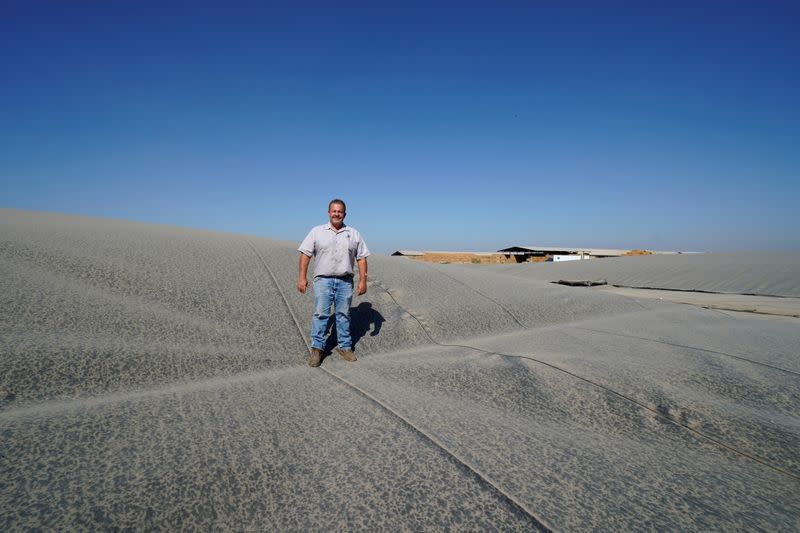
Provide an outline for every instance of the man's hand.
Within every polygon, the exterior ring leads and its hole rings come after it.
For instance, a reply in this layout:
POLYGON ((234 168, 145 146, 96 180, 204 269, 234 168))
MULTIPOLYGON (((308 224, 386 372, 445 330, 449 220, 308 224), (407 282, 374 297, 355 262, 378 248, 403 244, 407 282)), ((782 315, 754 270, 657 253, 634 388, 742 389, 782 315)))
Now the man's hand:
POLYGON ((358 267, 359 273, 359 282, 357 290, 357 295, 364 295, 367 291, 367 278, 368 266, 366 257, 357 260, 358 267))
POLYGON ((303 278, 299 278, 297 282, 297 290, 301 293, 305 294, 308 283, 307 279, 303 278))
POLYGON ((299 258, 299 262, 298 279, 296 287, 300 293, 305 294, 308 283, 307 279, 309 263, 310 263, 310 257, 305 255, 304 253, 300 252, 299 258))

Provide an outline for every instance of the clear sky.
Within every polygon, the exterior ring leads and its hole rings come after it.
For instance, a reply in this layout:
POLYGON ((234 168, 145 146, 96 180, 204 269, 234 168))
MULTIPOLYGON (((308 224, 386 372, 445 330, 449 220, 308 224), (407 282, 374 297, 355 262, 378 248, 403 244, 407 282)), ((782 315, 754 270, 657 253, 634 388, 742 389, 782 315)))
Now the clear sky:
POLYGON ((348 222, 359 229, 375 253, 391 253, 394 249, 491 250, 518 244, 720 251, 800 249, 800 2, 526 2, 230 2, 169 4, 165 2, 3 2, 0 20, 0 207, 95 215, 204 228, 299 241, 312 225, 326 222, 327 201, 336 195, 348 201, 348 222))

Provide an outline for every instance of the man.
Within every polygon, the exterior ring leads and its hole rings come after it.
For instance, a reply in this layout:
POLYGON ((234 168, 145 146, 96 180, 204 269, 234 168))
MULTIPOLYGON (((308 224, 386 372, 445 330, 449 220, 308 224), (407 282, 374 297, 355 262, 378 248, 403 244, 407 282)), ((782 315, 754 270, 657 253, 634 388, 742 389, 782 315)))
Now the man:
POLYGON ((329 203, 328 211, 329 223, 312 228, 298 248, 300 255, 297 288, 299 292, 305 293, 308 284, 307 277, 308 268, 312 255, 316 258, 314 273, 314 310, 311 333, 311 348, 308 363, 310 367, 318 367, 321 363, 327 324, 331 314, 331 305, 335 306, 335 317, 338 346, 336 350, 345 361, 353 362, 357 360, 352 348, 352 342, 350 334, 350 307, 353 295, 353 284, 354 262, 358 264, 359 280, 356 294, 361 295, 367 293, 367 257, 370 253, 359 232, 354 228, 345 225, 346 207, 344 201, 337 198, 329 203))

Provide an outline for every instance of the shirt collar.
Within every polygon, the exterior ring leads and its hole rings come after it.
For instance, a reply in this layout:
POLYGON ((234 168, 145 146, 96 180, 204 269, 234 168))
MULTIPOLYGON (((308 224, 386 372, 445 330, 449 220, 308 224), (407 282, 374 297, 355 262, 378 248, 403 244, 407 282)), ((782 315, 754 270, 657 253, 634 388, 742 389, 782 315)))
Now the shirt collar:
MULTIPOLYGON (((331 225, 330 222, 329 222, 324 225, 324 229, 328 230, 332 230, 335 231, 331 225)), ((345 230, 349 231, 349 227, 345 224, 344 223, 341 229, 339 232, 345 231, 345 230)))

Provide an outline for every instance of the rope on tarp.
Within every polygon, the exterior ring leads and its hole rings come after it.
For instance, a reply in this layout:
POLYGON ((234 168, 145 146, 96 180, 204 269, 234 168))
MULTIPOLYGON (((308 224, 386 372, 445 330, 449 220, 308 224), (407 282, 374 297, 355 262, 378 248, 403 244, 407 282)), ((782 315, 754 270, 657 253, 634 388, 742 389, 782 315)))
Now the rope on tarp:
MULTIPOLYGON (((502 489, 484 473, 451 450, 443 443, 417 426, 404 416, 368 392, 355 385, 336 373, 324 367, 318 367, 330 376, 352 389, 394 417, 398 419, 407 427, 432 444, 460 469, 478 481, 488 486, 508 505, 517 512, 527 516, 538 530, 546 532, 554 531, 546 523, 512 495, 507 493, 502 489)), ((299 334, 308 351, 310 349, 310 344, 300 325, 296 315, 275 276, 272 270, 251 241, 244 239, 269 274, 296 326, 299 334)), ((403 309, 407 313, 418 321, 412 314, 403 309)), ((428 335, 432 342, 436 342, 429 334, 428 335)), ((423 331, 427 332, 423 325, 423 331)))
POLYGON ((419 319, 401 305, 394 297, 389 290, 380 285, 399 307, 417 321, 432 342, 443 347, 459 347, 473 350, 487 354, 510 358, 526 359, 564 373, 597 387, 649 411, 657 417, 690 431, 697 436, 701 437, 741 456, 767 467, 772 470, 796 480, 800 480, 800 476, 771 464, 765 460, 738 449, 714 437, 693 428, 668 415, 641 402, 632 397, 617 391, 609 387, 553 364, 529 355, 507 354, 483 349, 468 345, 444 343, 435 340, 419 319))

